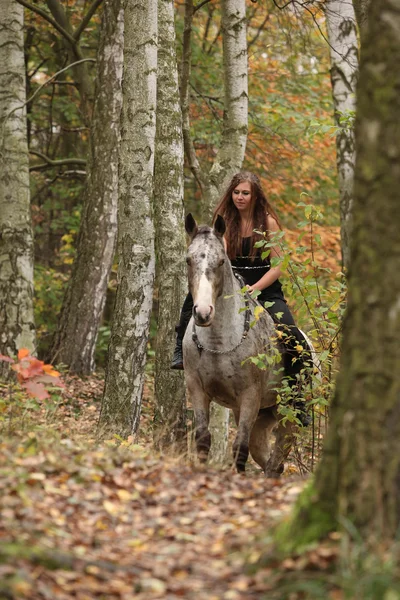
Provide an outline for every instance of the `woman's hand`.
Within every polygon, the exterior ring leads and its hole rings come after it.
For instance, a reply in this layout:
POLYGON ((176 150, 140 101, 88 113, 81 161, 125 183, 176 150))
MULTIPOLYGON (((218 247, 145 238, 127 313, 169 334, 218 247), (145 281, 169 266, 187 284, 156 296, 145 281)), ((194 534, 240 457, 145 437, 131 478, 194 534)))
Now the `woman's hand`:
POLYGON ((246 288, 247 292, 250 294, 254 291, 259 291, 255 284, 253 285, 247 285, 246 288))

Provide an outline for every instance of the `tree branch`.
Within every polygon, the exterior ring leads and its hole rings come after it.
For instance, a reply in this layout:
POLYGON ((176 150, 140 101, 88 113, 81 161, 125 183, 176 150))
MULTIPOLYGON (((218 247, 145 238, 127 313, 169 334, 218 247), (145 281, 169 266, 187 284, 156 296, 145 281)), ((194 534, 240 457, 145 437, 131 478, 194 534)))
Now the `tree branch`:
POLYGON ((24 108, 28 103, 32 101, 35 97, 44 87, 50 83, 59 75, 69 69, 83 62, 96 62, 96 60, 91 58, 85 58, 68 65, 56 73, 52 76, 34 92, 34 94, 21 105, 16 107, 9 113, 5 117, 3 121, 1 130, 0 135, 0 146, 2 149, 2 144, 4 137, 4 129, 7 121, 13 113, 24 108))
POLYGON ((267 14, 262 23, 259 27, 256 33, 252 39, 248 42, 247 48, 249 49, 256 41, 260 35, 269 19, 270 19, 271 13, 267 13, 267 14))
POLYGON ((67 31, 54 19, 47 13, 35 5, 32 5, 24 0, 15 0, 20 4, 27 8, 33 12, 37 13, 50 23, 58 32, 62 34, 65 39, 74 47, 76 46, 76 41, 72 35, 67 31))
POLYGON ((75 31, 73 35, 73 38, 77 41, 78 41, 81 35, 99 6, 102 4, 103 0, 95 0, 89 8, 86 14, 82 20, 81 23, 75 31))
POLYGON ((206 44, 206 43, 208 39, 208 35, 211 24, 213 17, 214 9, 215 9, 214 5, 212 5, 208 7, 208 15, 204 31, 202 43, 202 51, 205 52, 206 44))
POLYGON ((221 34, 221 28, 220 26, 212 42, 210 43, 209 48, 207 52, 208 55, 211 55, 211 53, 218 39, 221 34))
MULTIPOLYGON (((80 65, 74 69, 74 76, 77 83, 77 89, 79 93, 81 101, 81 109, 85 124, 89 125, 91 120, 91 113, 94 94, 94 88, 92 80, 89 76, 85 65, 80 65)), ((45 0, 50 11, 57 23, 65 29, 73 37, 74 31, 71 25, 63 5, 59 0, 45 0)), ((78 41, 73 38, 74 42, 72 45, 64 41, 64 45, 68 53, 69 60, 72 61, 76 59, 81 60, 84 56, 78 41)))
POLYGON ((199 4, 193 7, 193 14, 197 11, 203 6, 211 1, 212 0, 202 0, 199 4))
POLYGON ((204 101, 207 105, 212 113, 214 117, 217 122, 221 121, 221 118, 217 111, 213 106, 212 103, 213 101, 218 103, 222 105, 222 107, 224 103, 218 98, 205 95, 195 88, 193 84, 190 84, 190 86, 199 97, 204 100, 204 101))
POLYGON ((74 54, 77 59, 81 59, 84 57, 81 49, 78 42, 74 37, 74 32, 63 7, 59 0, 47 0, 47 5, 53 16, 58 25, 64 29, 71 36, 73 41, 69 42, 72 50, 74 54))
POLYGON ((40 152, 33 150, 29 150, 29 153, 41 158, 46 162, 40 164, 31 166, 29 169, 31 171, 41 171, 49 168, 72 164, 83 165, 85 166, 87 161, 84 159, 72 158, 68 158, 56 160, 51 159, 47 156, 40 152))

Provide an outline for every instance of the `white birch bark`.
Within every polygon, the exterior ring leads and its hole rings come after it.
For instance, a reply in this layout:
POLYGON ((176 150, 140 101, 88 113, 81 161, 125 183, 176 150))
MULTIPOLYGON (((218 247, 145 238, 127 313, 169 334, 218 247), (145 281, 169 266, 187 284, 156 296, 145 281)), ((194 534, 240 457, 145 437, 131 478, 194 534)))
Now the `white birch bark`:
POLYGON ((138 430, 140 417, 147 344, 152 304, 155 267, 154 232, 152 205, 156 115, 157 35, 157 0, 139 0, 135 3, 125 0, 124 5, 125 36, 123 78, 123 102, 121 118, 121 139, 119 161, 118 246, 118 283, 109 350, 105 388, 100 419, 100 431, 108 435, 113 432, 126 436, 138 430))
POLYGON ((57 331, 52 344, 52 359, 67 365, 72 373, 88 374, 94 370, 94 355, 99 325, 104 307, 109 276, 114 257, 117 228, 118 181, 118 146, 120 138, 120 116, 122 101, 121 87, 123 55, 123 17, 122 0, 105 0, 97 58, 96 91, 90 137, 90 147, 87 169, 88 173, 83 200, 83 209, 77 247, 77 255, 68 287, 64 299, 57 331))
MULTIPOLYGON (((190 137, 189 104, 189 86, 191 57, 190 46, 190 38, 194 11, 193 0, 185 0, 185 26, 183 47, 181 98, 183 117, 183 128, 185 151, 191 169, 203 192, 203 215, 206 222, 210 223, 214 209, 224 187, 235 173, 241 170, 246 148, 248 124, 248 67, 246 29, 246 11, 245 0, 222 0, 223 61, 224 65, 224 119, 221 145, 209 173, 203 173, 196 155, 193 143, 190 137)), ((212 403, 211 408, 210 429, 212 440, 210 456, 212 461, 216 463, 223 462, 227 455, 229 420, 229 410, 212 403)))
POLYGON ((13 0, 0 0, 0 13, 1 17, 0 32, 0 353, 13 356, 19 348, 26 347, 32 352, 35 348, 35 333, 33 311, 33 239, 30 208, 29 173, 26 118, 26 108, 22 108, 26 100, 23 25, 23 7, 13 0))
MULTIPOLYGON (((339 0, 329 0, 326 4, 326 19, 328 35, 330 45, 332 90, 336 124, 340 127, 341 115, 356 110, 356 83, 358 71, 358 47, 355 15, 352 3, 339 0)), ((337 162, 340 202, 342 260, 347 270, 350 262, 350 242, 352 226, 353 189, 354 179, 355 157, 355 143, 354 128, 341 128, 336 139, 337 162)))
POLYGON ((224 120, 221 146, 211 168, 205 190, 204 207, 204 215, 207 221, 210 221, 217 201, 222 191, 233 175, 241 169, 246 147, 248 126, 248 65, 246 31, 246 11, 245 0, 222 0, 223 61, 224 67, 224 120))
POLYGON ((180 105, 175 43, 174 8, 173 0, 158 0, 159 15, 158 40, 157 115, 154 193, 154 207, 156 238, 158 306, 155 382, 155 442, 158 447, 180 450, 184 449, 186 412, 185 389, 182 372, 170 370, 170 366, 175 340, 175 325, 178 320, 183 299, 187 286, 186 282, 184 213, 183 204, 183 171, 184 157, 182 131, 182 118, 180 105))
MULTIPOLYGON (((222 140, 221 145, 209 174, 204 192, 204 216, 209 223, 216 204, 224 188, 235 173, 241 170, 246 148, 248 125, 248 64, 246 30, 246 11, 245 0, 222 0, 222 9, 223 55, 224 73, 224 116, 222 140)), ((210 454, 211 462, 220 463, 226 459, 228 444, 229 418, 229 410, 216 404, 211 403, 210 432, 213 440, 210 454)))

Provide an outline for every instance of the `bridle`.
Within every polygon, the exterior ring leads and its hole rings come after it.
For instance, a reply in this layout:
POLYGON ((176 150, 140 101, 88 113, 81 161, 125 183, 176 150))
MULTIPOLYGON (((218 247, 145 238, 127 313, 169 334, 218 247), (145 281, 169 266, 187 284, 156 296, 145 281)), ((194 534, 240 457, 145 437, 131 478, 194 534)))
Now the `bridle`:
MULTIPOLYGON (((251 311, 250 304, 250 297, 248 293, 249 292, 245 292, 245 304, 246 310, 245 315, 244 328, 243 333, 239 342, 233 347, 227 350, 216 350, 203 346, 200 342, 197 335, 196 328, 194 320, 193 319, 192 335, 192 339, 200 353, 204 350, 204 351, 212 354, 221 355, 230 353, 237 349, 242 343, 246 339, 250 326, 251 311)), ((240 274, 233 271, 233 273, 242 288, 246 285, 243 278, 240 274)))

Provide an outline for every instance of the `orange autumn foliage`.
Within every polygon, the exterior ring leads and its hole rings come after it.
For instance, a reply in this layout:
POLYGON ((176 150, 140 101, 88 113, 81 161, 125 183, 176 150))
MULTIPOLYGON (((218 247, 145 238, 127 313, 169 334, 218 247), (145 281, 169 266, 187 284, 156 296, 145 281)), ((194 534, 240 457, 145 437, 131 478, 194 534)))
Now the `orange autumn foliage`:
POLYGON ((55 387, 61 389, 65 387, 60 377, 60 373, 54 369, 52 365, 46 364, 31 355, 29 350, 25 348, 21 348, 18 352, 17 360, 15 362, 12 358, 0 354, 0 361, 11 363, 11 369, 16 372, 18 381, 22 387, 26 390, 29 395, 39 400, 43 400, 51 398, 45 386, 55 387))

